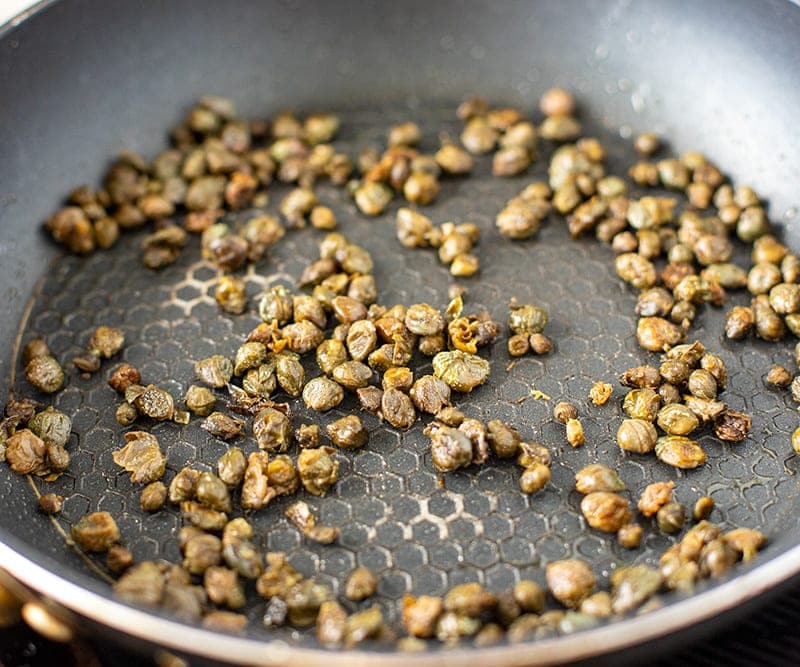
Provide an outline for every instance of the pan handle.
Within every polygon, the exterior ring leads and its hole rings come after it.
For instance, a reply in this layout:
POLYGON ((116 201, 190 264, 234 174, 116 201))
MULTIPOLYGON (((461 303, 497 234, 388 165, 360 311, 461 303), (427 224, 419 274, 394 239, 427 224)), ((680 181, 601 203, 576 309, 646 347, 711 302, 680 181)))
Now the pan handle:
POLYGON ((19 582, 4 570, 0 568, 0 627, 9 627, 22 620, 34 631, 43 637, 53 642, 66 643, 72 641, 75 636, 75 627, 71 617, 71 613, 50 601, 40 597, 19 582))

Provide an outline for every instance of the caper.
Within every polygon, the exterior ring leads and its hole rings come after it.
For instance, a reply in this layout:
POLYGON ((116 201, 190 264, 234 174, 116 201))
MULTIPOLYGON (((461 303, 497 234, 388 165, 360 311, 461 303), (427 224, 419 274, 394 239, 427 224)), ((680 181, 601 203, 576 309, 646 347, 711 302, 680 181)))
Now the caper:
POLYGON ((647 350, 658 352, 663 351, 667 348, 676 345, 684 338, 684 334, 681 328, 670 322, 660 317, 643 317, 638 320, 637 329, 637 339, 641 347, 647 350))
POLYGON ((225 386, 230 380, 233 374, 234 366, 230 359, 222 355, 215 355, 198 361, 195 365, 195 372, 198 378, 210 387, 221 388, 225 386))
POLYGON ((536 460, 526 467, 520 475, 519 484, 522 492, 530 495, 538 492, 550 481, 551 475, 550 468, 536 460))
POLYGON ((54 515, 61 512, 63 505, 63 497, 54 493, 45 493, 40 496, 37 503, 38 510, 44 514, 49 515, 54 515))
POLYGON ((592 591, 596 582, 595 576, 586 562, 576 559, 569 559, 553 562, 547 565, 546 570, 547 586, 554 598, 566 606, 575 609, 592 591))
POLYGON ((651 421, 640 419, 626 419, 620 425, 617 432, 617 442, 620 448, 625 451, 642 454, 652 451, 656 445, 657 437, 656 431, 651 421))
POLYGON ((430 435, 432 459, 435 467, 440 471, 447 472, 469 465, 472 461, 472 445, 469 437, 457 429, 449 426, 439 426, 434 429, 430 435))
POLYGON ((286 414, 272 407, 265 407, 256 414, 252 424, 253 433, 260 449, 270 452, 283 452, 287 450, 291 442, 292 434, 291 420, 286 414))
MULTIPOLYGON (((643 530, 640 525, 633 523, 629 523, 622 526, 617 532, 617 541, 623 548, 630 549, 634 549, 640 546, 643 534, 643 530)), ((583 605, 582 605, 580 610, 585 611, 583 605)))
POLYGON ((735 306, 728 312, 726 317, 725 332, 726 337, 730 339, 737 340, 745 338, 753 330, 755 323, 755 315, 752 308, 740 306, 735 306))
POLYGON ((142 491, 140 497, 140 505, 143 510, 147 512, 155 512, 161 509, 165 504, 167 496, 167 487, 160 481, 155 481, 148 484, 142 491))
POLYGON ((49 394, 58 391, 63 385, 65 377, 63 369, 55 358, 49 355, 43 355, 32 358, 25 368, 26 377, 33 386, 42 392, 49 394))
POLYGON ((624 525, 628 524, 631 518, 631 514, 627 500, 616 493, 604 491, 592 491, 584 496, 581 502, 581 510, 587 522, 591 527, 602 531, 615 533, 624 525))
POLYGON ((66 446, 70 437, 72 426, 72 420, 65 414, 56 410, 51 406, 33 416, 28 423, 28 428, 36 435, 47 445, 66 446))
POLYGON ((627 393, 623 402, 623 408, 628 415, 633 419, 640 419, 650 421, 654 421, 659 411, 660 399, 659 393, 648 387, 640 389, 633 389, 627 393))
POLYGON ((399 429, 406 430, 412 426, 416 419, 416 414, 412 400, 409 396, 398 389, 391 387, 384 389, 381 401, 381 412, 384 419, 392 426, 399 429))
POLYGON ((88 350, 103 358, 108 359, 115 355, 121 350, 124 345, 125 339, 124 333, 119 329, 113 327, 101 326, 94 330, 87 345, 88 350))
POLYGON ((625 485, 616 472, 607 466, 600 464, 591 464, 581 469, 575 476, 576 484, 576 489, 583 494, 587 494, 600 491, 605 492, 619 492, 625 490, 625 485))
POLYGON ((341 385, 323 376, 311 379, 303 389, 302 394, 304 402, 308 408, 320 411, 327 411, 338 405, 344 399, 344 392, 341 385))
POLYGON ((72 526, 70 533, 72 538, 79 547, 90 552, 99 552, 106 551, 120 539, 120 532, 114 519, 108 512, 102 511, 92 513, 84 516, 72 526))
POLYGON ((527 304, 523 305, 519 305, 512 303, 509 308, 509 313, 508 324, 511 331, 516 334, 531 334, 542 333, 548 322, 548 312, 543 308, 527 304))
POLYGON ((326 432, 336 446, 345 449, 353 449, 361 447, 365 445, 368 439, 368 432, 361 420, 357 415, 348 415, 337 420, 327 425, 326 432))
POLYGON ((141 431, 131 431, 124 435, 125 445, 120 449, 113 452, 112 457, 115 463, 131 473, 131 482, 136 483, 147 483, 155 481, 162 477, 166 468, 166 458, 161 451, 158 440, 152 434, 141 431))
POLYGON ((573 447, 578 447, 583 445, 586 441, 585 435, 582 423, 577 418, 567 419, 566 426, 566 438, 568 443, 573 447))
POLYGON ((218 459, 217 466, 218 477, 226 484, 230 486, 238 486, 243 480, 247 464, 247 460, 242 450, 238 447, 231 447, 218 459))
POLYGON ((791 383, 793 378, 790 372, 785 367, 776 364, 771 367, 765 378, 765 382, 769 385, 780 388, 787 388, 791 383))
POLYGON ((694 520, 698 522, 707 519, 713 510, 715 505, 714 500, 709 496, 701 496, 694 505, 692 515, 694 520))
POLYGON ((436 376, 457 391, 466 393, 487 381, 490 371, 489 362, 475 354, 471 354, 458 350, 438 353, 433 360, 433 369, 436 376))
POLYGON ((675 436, 671 435, 659 438, 655 445, 656 456, 663 462, 674 467, 682 469, 693 469, 703 464, 706 459, 706 454, 700 445, 696 442, 684 436, 675 436))
POLYGON ((232 417, 223 413, 215 411, 208 415, 201 424, 201 427, 210 434, 223 440, 228 440, 243 434, 245 429, 245 423, 241 420, 232 417))
POLYGON ((559 423, 566 424, 568 420, 578 418, 578 412, 576 407, 570 403, 561 401, 557 403, 554 408, 554 417, 559 423))
POLYGON ((683 504, 675 502, 669 502, 659 509, 656 516, 658 526, 661 531, 667 533, 674 533, 680 531, 685 523, 686 513, 686 509, 683 504))

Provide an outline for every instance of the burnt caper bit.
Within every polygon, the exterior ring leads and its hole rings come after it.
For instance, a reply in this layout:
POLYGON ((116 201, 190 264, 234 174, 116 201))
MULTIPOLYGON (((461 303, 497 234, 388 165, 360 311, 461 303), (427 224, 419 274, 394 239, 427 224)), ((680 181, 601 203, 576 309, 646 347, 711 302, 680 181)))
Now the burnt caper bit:
POLYGON ((746 414, 736 411, 728 409, 716 418, 714 428, 716 436, 724 441, 733 442, 738 442, 744 439, 748 436, 752 422, 751 418, 746 414))
POLYGON ((128 387, 135 384, 140 384, 141 380, 140 372, 133 366, 127 363, 123 363, 113 371, 109 377, 108 382, 113 389, 119 393, 124 394, 128 387))

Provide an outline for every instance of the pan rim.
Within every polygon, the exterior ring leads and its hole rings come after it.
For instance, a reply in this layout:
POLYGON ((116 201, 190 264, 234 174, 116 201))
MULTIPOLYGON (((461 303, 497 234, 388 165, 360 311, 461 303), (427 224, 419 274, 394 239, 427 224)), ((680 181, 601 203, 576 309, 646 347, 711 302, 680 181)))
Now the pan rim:
MULTIPOLYGON (((377 656, 388 665, 415 665, 483 667, 487 661, 499 667, 514 667, 550 665, 597 657, 666 637, 732 609, 777 588, 800 572, 800 545, 792 546, 782 553, 708 590, 642 616, 629 618, 570 636, 546 639, 524 644, 481 648, 462 648, 420 653, 380 652, 360 650, 334 651, 293 646, 281 640, 260 640, 224 634, 184 624, 122 603, 64 577, 42 563, 56 565, 55 560, 20 543, 0 527, 0 568, 37 594, 84 618, 128 636, 169 649, 210 659, 244 665, 285 665, 290 661, 297 667, 318 665, 323 661, 331 667, 371 667, 377 656)), ((0 40, 22 24, 60 0, 40 0, 0 25, 0 40)), ((800 0, 786 0, 787 4, 800 8, 800 0)))
POLYGON ((416 665, 482 667, 487 663, 502 667, 544 666, 598 657, 667 637, 740 606, 771 590, 800 573, 800 545, 792 547, 781 554, 710 589, 641 616, 636 616, 571 635, 540 640, 523 644, 481 648, 465 648, 418 653, 354 650, 340 651, 294 646, 282 640, 263 640, 228 635, 188 625, 124 604, 67 579, 22 553, 24 548, 12 548, 4 532, 0 529, 0 562, 3 570, 36 593, 76 614, 127 636, 179 652, 240 665, 280 666, 290 663, 298 667, 326 664, 331 667, 371 667, 378 655, 382 663, 390 665, 416 665))
POLYGON ((0 39, 24 22, 47 7, 59 1, 57 0, 40 0, 27 8, 22 10, 17 14, 11 17, 4 23, 0 24, 0 39))

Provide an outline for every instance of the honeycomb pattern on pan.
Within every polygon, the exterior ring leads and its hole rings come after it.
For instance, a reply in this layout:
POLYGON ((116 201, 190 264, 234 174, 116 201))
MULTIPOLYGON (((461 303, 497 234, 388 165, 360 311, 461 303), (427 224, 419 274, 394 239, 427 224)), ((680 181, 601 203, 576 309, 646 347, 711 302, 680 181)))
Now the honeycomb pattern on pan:
MULTIPOLYGON (((516 424, 526 439, 536 439, 553 450, 552 481, 541 494, 528 498, 517 489, 518 469, 510 462, 492 462, 441 477, 434 471, 420 421, 406 434, 382 425, 376 417, 362 414, 371 434, 369 444, 359 451, 339 453, 340 483, 322 499, 302 494, 280 499, 251 517, 263 547, 287 552, 296 569, 330 583, 337 591, 350 571, 361 564, 374 570, 380 579, 378 598, 390 620, 396 620, 402 595, 417 592, 440 594, 456 583, 476 580, 499 592, 521 578, 543 579, 542 565, 571 555, 589 560, 603 579, 616 567, 631 561, 653 563, 671 541, 647 524, 643 546, 632 553, 620 549, 613 538, 587 528, 578 510, 573 473, 590 462, 603 462, 617 468, 634 502, 643 487, 654 480, 675 480, 677 499, 689 503, 708 492, 718 503, 712 518, 725 525, 750 525, 773 535, 795 522, 799 460, 790 454, 789 438, 798 420, 788 394, 763 389, 762 376, 771 363, 791 364, 789 345, 727 343, 720 337, 724 311, 703 310, 694 332, 725 359, 730 370, 730 389, 723 396, 733 406, 755 416, 752 435, 744 444, 723 444, 708 436, 701 438, 709 454, 709 464, 697 471, 682 473, 661 464, 653 457, 622 456, 613 437, 621 419, 623 389, 615 381, 624 368, 656 360, 638 348, 633 332, 635 295, 615 278, 611 251, 592 240, 571 241, 561 220, 550 220, 536 240, 508 243, 495 232, 493 220, 502 203, 534 178, 544 176, 546 161, 541 158, 528 175, 506 180, 491 178, 488 157, 478 161, 477 173, 467 180, 445 180, 439 202, 425 210, 436 222, 469 220, 479 224, 483 235, 478 251, 481 261, 480 279, 465 280, 467 310, 488 309, 495 319, 505 322, 509 297, 546 306, 552 318, 547 333, 558 343, 556 353, 546 357, 521 357, 509 371, 505 333, 489 354, 493 362, 491 381, 456 402, 469 414, 487 420, 496 416, 516 424), (284 508, 299 496, 316 508, 322 523, 342 527, 339 543, 328 547, 307 542, 283 516, 284 508), (563 427, 550 419, 555 400, 570 399, 579 406, 588 444, 575 451, 565 443, 563 427), (605 407, 591 407, 586 395, 594 380, 604 379, 615 385, 613 399, 605 407), (533 387, 553 397, 551 401, 528 398, 533 387)), ((321 233, 311 228, 290 232, 268 258, 246 272, 251 312, 235 317, 220 313, 213 298, 216 270, 198 259, 197 238, 182 254, 178 262, 157 274, 141 267, 136 235, 127 238, 111 251, 84 260, 64 256, 51 268, 30 318, 23 340, 42 335, 60 360, 70 360, 100 323, 121 326, 128 340, 121 358, 106 363, 92 379, 69 372, 68 386, 52 402, 59 409, 73 415, 72 468, 57 481, 45 486, 67 498, 60 521, 67 527, 87 511, 108 510, 117 517, 124 540, 138 560, 179 557, 175 536, 181 521, 173 507, 151 516, 138 509, 138 489, 114 466, 110 453, 120 444, 123 431, 113 418, 118 398, 106 384, 107 373, 121 360, 140 368, 144 382, 157 383, 179 399, 194 379, 194 360, 215 353, 231 354, 258 320, 254 313, 258 293, 275 282, 291 285, 307 263, 315 258, 321 233)), ((396 202, 388 213, 374 220, 363 219, 341 192, 322 184, 317 190, 341 222, 341 231, 373 252, 381 303, 427 302, 444 307, 452 279, 431 251, 402 249, 393 236, 396 202)), ((151 428, 168 456, 168 483, 176 470, 188 465, 211 470, 227 446, 199 428, 199 419, 182 428, 174 424, 137 424, 133 428, 151 428)), ((386 115, 349 116, 340 145, 351 152, 371 143, 380 146, 386 115)), ((295 405, 295 424, 317 421, 323 425, 354 409, 353 397, 328 414, 309 414, 301 402, 295 405)), ((610 173, 620 173, 633 157, 612 136, 597 132, 611 149, 610 173)), ((426 137, 431 149, 438 129, 450 115, 431 114, 426 137)), ((257 633, 259 614, 264 610, 254 594, 248 610, 257 633)), ((252 452, 256 448, 250 437, 235 443, 252 452)), ((283 191, 275 187, 269 209, 273 211, 283 191)), ((277 631, 296 640, 313 641, 289 630, 277 631)), ((319 374, 313 361, 307 365, 308 377, 319 374)), ((23 393, 31 393, 23 379, 16 383, 23 393)))

